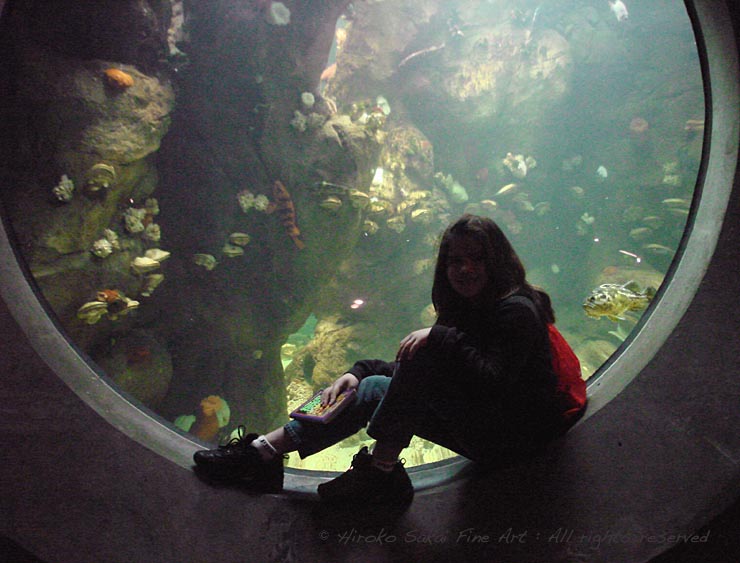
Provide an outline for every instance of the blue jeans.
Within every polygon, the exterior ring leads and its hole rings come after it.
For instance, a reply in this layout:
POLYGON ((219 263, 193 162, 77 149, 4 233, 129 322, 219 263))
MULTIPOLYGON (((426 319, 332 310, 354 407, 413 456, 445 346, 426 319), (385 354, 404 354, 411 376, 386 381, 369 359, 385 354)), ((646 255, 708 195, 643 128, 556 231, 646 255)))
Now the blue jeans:
POLYGON ((456 368, 434 351, 423 349, 418 352, 413 360, 400 363, 392 378, 378 375, 365 377, 358 387, 356 400, 329 424, 292 420, 283 427, 296 445, 299 455, 304 458, 349 437, 366 426, 369 435, 377 440, 403 448, 409 445, 412 436, 416 435, 443 446, 471 459, 486 461, 501 454, 500 446, 511 441, 507 435, 510 425, 506 424, 497 405, 480 398, 480 390, 470 389, 456 374, 456 368))

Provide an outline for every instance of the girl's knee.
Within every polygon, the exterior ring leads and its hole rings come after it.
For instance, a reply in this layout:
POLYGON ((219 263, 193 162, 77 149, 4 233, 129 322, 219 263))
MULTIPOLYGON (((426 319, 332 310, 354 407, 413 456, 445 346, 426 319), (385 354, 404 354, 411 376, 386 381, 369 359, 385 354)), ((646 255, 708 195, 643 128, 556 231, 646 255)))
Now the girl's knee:
POLYGON ((377 403, 383 398, 387 390, 391 380, 388 377, 380 375, 364 377, 357 388, 357 403, 377 403))

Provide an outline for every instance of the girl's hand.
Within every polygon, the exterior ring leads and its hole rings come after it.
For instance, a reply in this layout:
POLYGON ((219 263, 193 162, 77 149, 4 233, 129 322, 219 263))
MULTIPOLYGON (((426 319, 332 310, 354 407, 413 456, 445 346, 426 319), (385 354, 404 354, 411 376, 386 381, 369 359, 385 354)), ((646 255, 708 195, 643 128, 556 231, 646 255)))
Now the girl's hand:
POLYGON ((358 378, 354 375, 350 373, 346 373, 341 376, 330 386, 323 390, 321 400, 322 406, 331 405, 335 402, 338 396, 344 391, 357 388, 359 384, 358 378))
POLYGON ((426 345, 432 327, 429 327, 412 332, 403 339, 400 344, 396 359, 398 361, 407 360, 411 360, 418 349, 426 345))

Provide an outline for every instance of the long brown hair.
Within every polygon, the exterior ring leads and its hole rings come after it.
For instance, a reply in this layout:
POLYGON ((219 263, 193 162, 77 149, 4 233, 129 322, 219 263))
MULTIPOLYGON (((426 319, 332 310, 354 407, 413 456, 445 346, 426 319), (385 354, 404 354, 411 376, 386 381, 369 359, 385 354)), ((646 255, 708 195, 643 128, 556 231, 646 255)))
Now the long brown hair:
POLYGON ((457 237, 469 237, 477 241, 484 248, 488 285, 484 290, 484 300, 488 306, 514 293, 525 295, 533 301, 543 322, 554 323, 555 317, 550 298, 545 291, 532 285, 527 282, 525 268, 507 237, 496 223, 491 218, 465 214, 447 228, 442 236, 435 271, 432 292, 432 301, 440 321, 453 317, 466 307, 466 302, 451 286, 447 274, 449 252, 451 241, 457 237))

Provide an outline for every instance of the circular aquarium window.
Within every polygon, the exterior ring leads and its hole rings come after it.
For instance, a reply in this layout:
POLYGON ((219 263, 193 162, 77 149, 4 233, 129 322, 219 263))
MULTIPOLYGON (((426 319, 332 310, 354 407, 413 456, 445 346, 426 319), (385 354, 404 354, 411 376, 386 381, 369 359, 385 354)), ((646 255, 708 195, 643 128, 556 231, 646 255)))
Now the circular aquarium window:
MULTIPOLYGON (((164 3, 160 14, 121 7, 120 25, 111 30, 106 12, 87 5, 64 9, 15 6, 3 13, 4 71, 9 80, 5 118, 2 199, 7 231, 50 320, 35 318, 30 328, 47 358, 60 354, 71 384, 103 414, 148 445, 186 464, 182 445, 224 440, 239 424, 262 433, 284 422, 289 411, 363 357, 393 358, 402 336, 435 320, 430 297, 437 238, 448 223, 464 212, 490 216, 502 226, 525 262, 529 279, 552 295, 560 327, 581 359, 584 378, 600 382, 601 366, 649 331, 643 313, 658 308, 699 200, 695 193, 705 147, 705 89, 691 18, 682 3, 564 2, 512 1, 464 2, 400 0, 396 2, 250 3, 164 3)), ((364 436, 358 436, 303 461, 292 457, 288 465, 306 469, 343 470, 364 436)), ((6 279, 3 293, 19 315, 42 311, 26 284, 6 279)), ((446 459, 453 453, 419 439, 404 454, 410 467, 446 459)), ((665 329, 643 337, 640 362, 651 355, 673 325, 664 318, 665 329)), ((19 269, 4 238, 4 272, 19 269)), ((694 256, 693 272, 702 272, 708 256, 694 256)), ((721 212, 727 195, 718 192, 714 213, 721 212)), ((696 283, 677 298, 686 307, 696 283)))

